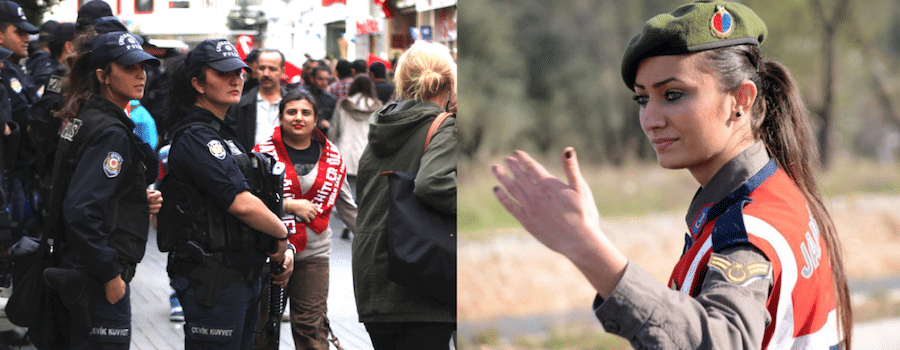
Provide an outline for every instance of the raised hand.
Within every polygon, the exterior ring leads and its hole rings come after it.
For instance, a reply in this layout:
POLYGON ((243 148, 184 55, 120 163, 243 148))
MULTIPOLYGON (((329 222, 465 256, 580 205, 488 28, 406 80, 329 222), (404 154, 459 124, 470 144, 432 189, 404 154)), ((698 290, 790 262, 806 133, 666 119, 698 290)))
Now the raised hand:
POLYGON ((574 149, 570 147, 563 150, 562 163, 567 179, 567 183, 551 175, 544 167, 523 151, 517 151, 505 160, 510 172, 495 164, 491 170, 503 187, 495 187, 495 194, 501 203, 523 226, 526 230, 547 247, 566 256, 582 271, 602 296, 607 297, 618 282, 627 264, 627 259, 612 244, 599 227, 600 218, 592 193, 581 173, 574 149))

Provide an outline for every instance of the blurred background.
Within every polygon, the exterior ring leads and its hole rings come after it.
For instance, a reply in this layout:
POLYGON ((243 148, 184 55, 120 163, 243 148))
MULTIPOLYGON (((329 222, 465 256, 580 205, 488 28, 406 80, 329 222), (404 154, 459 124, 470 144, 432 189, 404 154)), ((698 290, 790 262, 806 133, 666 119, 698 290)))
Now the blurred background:
MULTIPOLYGON (((501 207, 490 190, 497 184, 488 168, 517 148, 533 153, 559 177, 559 155, 565 146, 575 147, 600 209, 605 232, 633 261, 665 281, 683 246, 684 212, 698 186, 686 171, 661 170, 638 122, 638 107, 620 76, 620 59, 626 43, 651 16, 674 9, 687 1, 648 0, 620 1, 598 0, 469 0, 459 9, 459 94, 460 178, 459 203, 459 341, 462 348, 627 348, 625 341, 604 334, 589 310, 594 293, 579 272, 565 259, 534 241, 501 207)), ((854 296, 858 348, 881 348, 880 344, 897 344, 889 335, 864 336, 873 329, 899 332, 900 288, 900 166, 900 2, 848 0, 742 0, 767 23, 769 34, 762 46, 763 55, 784 62, 794 75, 815 124, 823 165, 818 177, 844 244, 845 258, 854 296)))

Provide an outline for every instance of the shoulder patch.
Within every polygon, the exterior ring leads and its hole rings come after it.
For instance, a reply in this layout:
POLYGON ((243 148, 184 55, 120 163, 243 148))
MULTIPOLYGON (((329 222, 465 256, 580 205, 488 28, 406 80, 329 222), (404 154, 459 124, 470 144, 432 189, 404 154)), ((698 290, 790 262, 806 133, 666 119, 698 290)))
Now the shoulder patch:
POLYGON ((123 159, 121 155, 114 151, 108 153, 108 155, 104 161, 103 166, 104 172, 108 178, 115 178, 120 172, 123 159))
POLYGON ((61 131, 60 137, 70 142, 72 142, 75 136, 78 132, 83 122, 77 118, 73 118, 73 119, 65 121, 61 131))
POLYGON ((14 77, 10 79, 10 86, 17 94, 22 92, 23 87, 21 83, 17 78, 14 77))
POLYGON ((236 155, 243 154, 243 153, 232 140, 225 140, 225 142, 228 146, 232 154, 236 155))
POLYGON ((746 285, 755 280, 769 276, 771 269, 771 263, 767 262, 758 262, 747 264, 735 262, 725 256, 717 254, 712 254, 709 261, 708 266, 711 271, 716 271, 725 277, 726 280, 732 283, 740 285, 746 285))
POLYGON ((226 158, 226 153, 224 148, 220 141, 216 140, 212 140, 207 143, 207 145, 210 153, 216 158, 222 160, 226 158))
POLYGON ((63 78, 61 76, 55 75, 51 75, 51 76, 49 80, 45 89, 46 91, 50 91, 56 93, 61 93, 62 86, 62 82, 63 78))

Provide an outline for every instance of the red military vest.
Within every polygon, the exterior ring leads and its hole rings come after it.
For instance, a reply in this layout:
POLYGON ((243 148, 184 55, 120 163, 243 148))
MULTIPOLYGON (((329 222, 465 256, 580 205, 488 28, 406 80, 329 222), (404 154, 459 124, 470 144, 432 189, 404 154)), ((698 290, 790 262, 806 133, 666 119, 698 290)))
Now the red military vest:
POLYGON ((762 170, 718 203, 705 205, 689 228, 691 233, 687 235, 685 251, 674 269, 669 281, 669 287, 696 298, 701 292, 711 254, 740 244, 751 244, 765 254, 772 264, 773 287, 767 301, 767 308, 772 318, 764 333, 762 349, 829 349, 839 343, 836 313, 836 303, 829 256, 815 220, 809 212, 804 196, 787 174, 770 161, 762 170))

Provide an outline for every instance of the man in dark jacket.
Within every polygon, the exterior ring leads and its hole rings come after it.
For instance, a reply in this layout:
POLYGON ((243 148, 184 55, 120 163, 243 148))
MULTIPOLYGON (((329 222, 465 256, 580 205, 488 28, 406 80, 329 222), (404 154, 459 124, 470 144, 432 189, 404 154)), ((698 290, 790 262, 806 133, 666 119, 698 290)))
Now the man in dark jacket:
POLYGON ((379 100, 381 100, 383 104, 387 104, 393 94, 394 94, 395 86, 392 82, 387 81, 387 73, 385 65, 381 62, 376 61, 371 64, 369 68, 369 75, 372 79, 375 85, 376 92, 378 96, 379 100))
POLYGON ((257 61, 257 65, 259 85, 249 90, 244 92, 239 103, 230 107, 227 113, 228 122, 237 133, 238 140, 247 148, 251 148, 259 142, 269 139, 275 126, 279 125, 278 112, 278 106, 283 95, 287 93, 286 89, 281 85, 281 77, 284 71, 285 61, 284 55, 277 49, 260 49, 257 61))
POLYGON ((327 91, 330 74, 327 66, 320 65, 313 69, 309 77, 310 81, 308 81, 306 85, 309 91, 316 99, 320 109, 320 116, 318 126, 321 131, 327 135, 327 133, 337 101, 334 95, 327 91))

